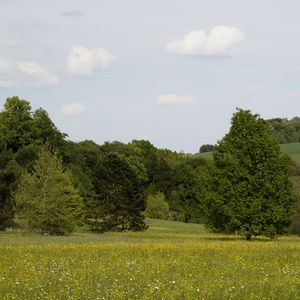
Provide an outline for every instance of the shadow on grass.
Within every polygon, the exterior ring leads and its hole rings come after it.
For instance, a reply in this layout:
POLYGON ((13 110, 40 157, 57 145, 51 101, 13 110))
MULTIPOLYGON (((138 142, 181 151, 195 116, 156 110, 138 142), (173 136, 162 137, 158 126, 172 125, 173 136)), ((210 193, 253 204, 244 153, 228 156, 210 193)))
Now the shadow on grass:
MULTIPOLYGON (((213 236, 205 236, 201 237, 201 239, 211 241, 247 241, 245 236, 239 236, 241 235, 233 236, 226 235, 222 236, 215 236, 211 235, 213 236)), ((278 239, 273 240, 269 238, 260 236, 258 237, 254 237, 250 240, 247 242, 271 242, 278 241, 278 239)))

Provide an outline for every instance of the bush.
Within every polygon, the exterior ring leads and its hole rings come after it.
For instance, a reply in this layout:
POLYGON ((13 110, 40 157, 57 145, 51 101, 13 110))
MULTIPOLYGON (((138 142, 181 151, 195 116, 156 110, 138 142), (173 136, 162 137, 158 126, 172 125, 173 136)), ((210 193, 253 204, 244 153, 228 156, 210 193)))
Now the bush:
POLYGON ((169 204, 166 202, 164 194, 160 192, 154 195, 149 195, 147 199, 147 206, 145 212, 145 216, 151 218, 159 219, 163 219, 165 220, 169 218, 170 216, 169 204))

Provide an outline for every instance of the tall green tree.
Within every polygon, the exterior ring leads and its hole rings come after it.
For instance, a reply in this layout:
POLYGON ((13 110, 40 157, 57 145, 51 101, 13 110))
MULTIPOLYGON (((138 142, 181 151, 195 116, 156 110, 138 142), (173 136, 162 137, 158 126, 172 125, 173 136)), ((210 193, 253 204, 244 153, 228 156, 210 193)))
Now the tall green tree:
POLYGON ((13 224, 14 212, 15 208, 14 203, 12 196, 12 192, 14 191, 19 172, 11 150, 7 150, 6 142, 0 142, 0 230, 4 230, 9 227, 13 224))
POLYGON ((129 230, 137 231, 146 229, 143 213, 146 207, 146 203, 141 184, 135 171, 127 160, 125 156, 114 152, 110 152, 104 154, 97 162, 93 176, 96 196, 94 207, 95 218, 100 222, 102 230, 120 231, 129 230))
POLYGON ((205 173, 207 162, 208 161, 204 159, 199 157, 190 157, 186 157, 181 159, 180 163, 177 166, 174 173, 174 178, 175 184, 169 200, 170 206, 174 219, 180 221, 198 223, 203 222, 203 209, 201 206, 201 204, 204 192, 203 177, 205 173))
POLYGON ((246 236, 248 240, 257 235, 263 235, 273 238, 287 231, 291 220, 294 197, 292 193, 292 186, 288 178, 290 160, 287 156, 281 153, 279 145, 271 136, 268 123, 257 115, 253 115, 250 111, 239 109, 233 116, 229 133, 219 142, 213 153, 213 158, 210 172, 207 176, 208 191, 205 198, 205 205, 209 225, 219 231, 238 231, 246 236))
POLYGON ((44 147, 39 154, 31 172, 25 172, 22 176, 17 190, 14 196, 16 203, 18 221, 31 231, 38 231, 52 235, 65 235, 71 233, 74 229, 76 225, 81 225, 83 218, 83 202, 77 190, 73 187, 70 174, 64 170, 61 160, 44 147))
POLYGON ((93 183, 93 173, 97 162, 102 152, 100 146, 95 143, 91 141, 86 140, 78 143, 67 141, 64 143, 63 152, 62 150, 64 163, 72 173, 72 181, 75 187, 79 190, 82 197, 84 201, 85 206, 86 218, 93 219, 95 215, 94 207, 93 202, 95 198, 95 193, 93 183))
POLYGON ((199 149, 199 153, 204 153, 213 151, 215 146, 210 144, 205 144, 201 145, 199 149))
POLYGON ((33 136, 33 129, 31 107, 30 103, 28 101, 22 100, 15 96, 7 99, 4 105, 4 110, 0 114, 0 134, 6 143, 8 148, 13 150, 14 153, 20 148, 24 146, 29 144, 32 140, 33 136))
POLYGON ((47 112, 40 108, 33 112, 29 102, 15 96, 7 99, 3 111, 0 112, 0 137, 6 142, 8 149, 12 149, 14 153, 26 146, 33 144, 38 145, 47 145, 58 150, 62 148, 65 138, 67 135, 59 131, 51 120, 47 112))
POLYGON ((40 108, 33 112, 32 116, 33 138, 33 143, 39 145, 44 145, 46 144, 51 147, 57 149, 61 149, 63 145, 64 140, 68 135, 60 132, 51 119, 48 114, 44 109, 40 108))

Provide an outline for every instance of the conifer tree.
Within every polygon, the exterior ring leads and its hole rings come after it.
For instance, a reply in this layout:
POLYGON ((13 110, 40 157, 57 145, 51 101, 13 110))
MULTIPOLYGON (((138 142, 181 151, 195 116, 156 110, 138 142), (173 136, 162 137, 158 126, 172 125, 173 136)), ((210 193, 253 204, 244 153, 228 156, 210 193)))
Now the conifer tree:
POLYGON ((120 231, 129 230, 137 231, 146 229, 142 212, 146 209, 146 203, 141 184, 135 171, 123 155, 114 152, 110 152, 103 155, 102 159, 98 160, 93 174, 96 196, 95 202, 94 202, 96 218, 100 221, 102 230, 120 231))
POLYGON ((22 176, 17 190, 15 194, 15 199, 16 203, 18 220, 31 231, 38 231, 52 235, 65 235, 71 233, 74 229, 76 225, 81 225, 83 218, 83 202, 77 190, 73 187, 70 174, 64 170, 61 160, 44 147, 39 154, 31 173, 25 171, 22 176))

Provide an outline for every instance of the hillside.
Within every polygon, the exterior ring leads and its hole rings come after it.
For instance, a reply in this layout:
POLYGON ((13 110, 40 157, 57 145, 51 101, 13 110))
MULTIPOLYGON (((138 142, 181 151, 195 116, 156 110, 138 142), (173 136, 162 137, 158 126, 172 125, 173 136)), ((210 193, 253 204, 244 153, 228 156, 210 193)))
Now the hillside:
MULTIPOLYGON (((297 165, 300 165, 300 143, 289 143, 287 144, 281 144, 280 146, 283 152, 288 154, 292 157, 293 161, 295 161, 297 165)), ((212 152, 208 152, 204 153, 197 153, 196 156, 198 157, 207 158, 211 158, 212 156, 212 152)))

